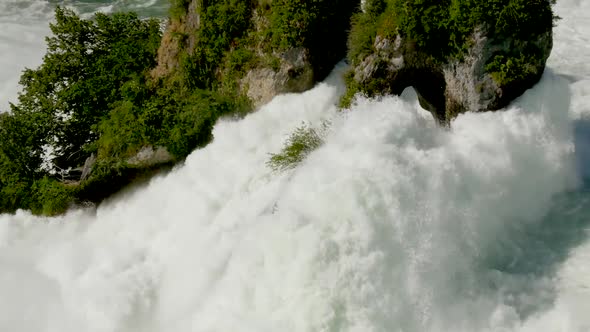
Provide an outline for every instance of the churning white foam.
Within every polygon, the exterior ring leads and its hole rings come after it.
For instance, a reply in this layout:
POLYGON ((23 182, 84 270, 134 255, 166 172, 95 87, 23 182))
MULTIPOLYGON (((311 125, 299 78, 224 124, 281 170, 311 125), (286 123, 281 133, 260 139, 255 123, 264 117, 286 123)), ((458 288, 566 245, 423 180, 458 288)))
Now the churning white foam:
POLYGON ((573 180, 573 141, 567 114, 567 83, 549 72, 540 84, 506 112, 460 116, 450 131, 436 127, 430 115, 419 109, 414 100, 392 97, 377 101, 360 100, 352 109, 341 114, 335 108, 339 87, 325 83, 304 94, 282 96, 240 122, 223 121, 214 128, 215 141, 191 155, 183 166, 134 193, 101 206, 95 214, 78 211, 57 219, 33 218, 25 212, 3 217, 0 225, 1 293, 13 295, 0 298, 0 307, 12 310, 1 330, 22 331, 284 331, 467 331, 514 327, 528 311, 534 312, 552 298, 539 297, 537 291, 550 292, 546 281, 533 275, 513 275, 500 269, 510 251, 519 249, 519 234, 537 225, 549 208, 552 195, 571 187, 573 180), (279 151, 286 135, 303 122, 318 125, 327 118, 332 122, 324 144, 295 170, 281 174, 272 173, 265 164, 269 153, 279 151), (13 318, 35 316, 33 320, 13 318))
MULTIPOLYGON (((447 129, 437 127, 429 114, 419 108, 413 92, 376 101, 361 99, 349 110, 337 112, 335 104, 342 91, 338 68, 334 76, 307 93, 279 96, 259 111, 240 121, 223 120, 215 126, 213 143, 189 156, 185 164, 133 193, 117 197, 93 211, 74 211, 60 218, 38 218, 22 211, 13 216, 0 216, 0 331, 87 331, 92 332, 143 331, 589 331, 589 249, 587 235, 590 196, 584 183, 585 147, 590 146, 590 128, 585 121, 583 96, 572 86, 585 80, 572 80, 565 59, 554 60, 540 83, 503 112, 462 115, 447 129), (265 165, 270 153, 279 151, 289 134, 303 123, 319 127, 326 119, 331 123, 323 145, 294 170, 275 174, 265 165)), ((569 7, 562 7, 563 25, 577 4, 569 1, 569 7)), ((557 39, 557 54, 568 45, 557 39)), ((589 78, 590 71, 579 70, 578 77, 589 78)))

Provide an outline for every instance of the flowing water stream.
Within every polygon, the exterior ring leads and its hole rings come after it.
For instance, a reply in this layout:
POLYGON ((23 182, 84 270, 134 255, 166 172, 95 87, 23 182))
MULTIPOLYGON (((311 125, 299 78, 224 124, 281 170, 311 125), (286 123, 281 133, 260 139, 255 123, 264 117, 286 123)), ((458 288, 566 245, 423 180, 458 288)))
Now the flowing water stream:
MULTIPOLYGON (((555 47, 542 81, 502 112, 462 115, 453 122, 451 131, 438 128, 430 115, 419 107, 413 91, 378 101, 361 100, 349 110, 340 113, 335 105, 342 92, 341 65, 327 80, 306 93, 282 95, 241 121, 222 120, 215 126, 213 143, 189 156, 184 165, 138 189, 113 198, 95 210, 77 210, 58 218, 36 218, 25 212, 0 216, 0 331, 33 332, 308 331, 434 331, 545 331, 590 332, 590 2, 559 0, 556 8, 562 18, 555 31, 555 47), (266 166, 269 154, 279 151, 288 135, 303 123, 317 128, 329 121, 324 144, 295 169, 279 174, 266 166)), ((0 110, 16 97, 21 68, 40 63, 54 1, 0 0, 0 110)), ((63 1, 85 15, 97 11, 139 9, 142 16, 164 16, 165 1, 120 1, 63 1)))

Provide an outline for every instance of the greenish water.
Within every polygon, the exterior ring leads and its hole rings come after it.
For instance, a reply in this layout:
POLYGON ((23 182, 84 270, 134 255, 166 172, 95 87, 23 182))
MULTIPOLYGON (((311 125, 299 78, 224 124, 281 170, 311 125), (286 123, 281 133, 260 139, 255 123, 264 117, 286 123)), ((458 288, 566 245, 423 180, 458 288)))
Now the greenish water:
POLYGON ((113 1, 83 0, 75 0, 57 1, 53 0, 48 3, 55 5, 62 5, 74 8, 79 11, 80 14, 88 14, 98 12, 107 12, 105 13, 120 11, 133 11, 144 17, 165 17, 169 6, 169 0, 117 0, 113 1))

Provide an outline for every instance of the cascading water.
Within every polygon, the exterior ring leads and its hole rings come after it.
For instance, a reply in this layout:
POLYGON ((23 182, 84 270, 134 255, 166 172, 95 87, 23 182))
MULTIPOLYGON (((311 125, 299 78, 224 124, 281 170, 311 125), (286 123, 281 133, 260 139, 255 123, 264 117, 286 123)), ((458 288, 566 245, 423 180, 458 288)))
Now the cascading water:
MULTIPOLYGON (((584 169, 590 167, 590 61, 590 3, 562 0, 558 5, 558 14, 563 17, 556 29, 555 49, 542 81, 503 112, 460 115, 449 130, 438 128, 429 114, 419 108, 413 91, 378 101, 361 100, 348 111, 338 112, 335 105, 342 90, 339 66, 328 80, 307 93, 279 96, 259 111, 240 121, 221 120, 214 129, 214 142, 188 157, 186 164, 132 192, 117 196, 94 211, 74 211, 60 218, 37 218, 25 212, 0 217, 0 331, 89 331, 93 332, 146 331, 590 331, 590 242, 587 231, 590 225, 590 189, 584 169), (323 145, 294 170, 274 174, 266 165, 269 154, 280 150, 287 135, 304 122, 318 128, 327 119, 331 123, 323 145)), ((28 15, 12 1, 0 0, 17 15, 28 15)), ((32 42, 31 52, 44 48, 32 42)), ((12 90, 0 96, 14 99, 12 90)), ((12 75, 3 78, 16 85, 12 75)))

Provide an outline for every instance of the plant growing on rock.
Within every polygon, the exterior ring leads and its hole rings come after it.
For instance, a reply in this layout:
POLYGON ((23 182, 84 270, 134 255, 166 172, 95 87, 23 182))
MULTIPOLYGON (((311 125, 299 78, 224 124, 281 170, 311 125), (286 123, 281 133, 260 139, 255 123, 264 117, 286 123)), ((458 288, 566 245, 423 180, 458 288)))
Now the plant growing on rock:
POLYGON ((154 77, 191 89, 195 88, 217 90, 225 95, 248 96, 255 105, 259 106, 277 94, 287 92, 300 92, 312 87, 314 83, 325 78, 336 63, 344 57, 346 52, 346 37, 351 15, 358 7, 358 0, 222 0, 216 1, 194 0, 183 4, 185 15, 172 19, 170 29, 165 33, 159 55, 162 60, 154 72, 154 77), (261 92, 260 86, 266 87, 261 92))
POLYGON ((551 6, 555 0, 495 0, 487 1, 465 0, 366 0, 365 11, 354 16, 348 43, 349 47, 348 58, 353 68, 347 77, 348 91, 341 104, 346 107, 358 92, 371 96, 386 94, 399 94, 408 86, 413 86, 417 91, 422 105, 432 113, 441 123, 447 123, 458 114, 467 111, 495 110, 503 107, 539 80, 552 47, 552 29, 555 18, 551 6))
POLYGON ((296 128, 294 132, 290 134, 283 147, 280 153, 272 154, 267 164, 273 171, 282 171, 294 168, 302 162, 308 154, 321 146, 324 142, 323 137, 328 124, 324 123, 321 130, 318 130, 306 124, 301 125, 300 127, 296 128))

